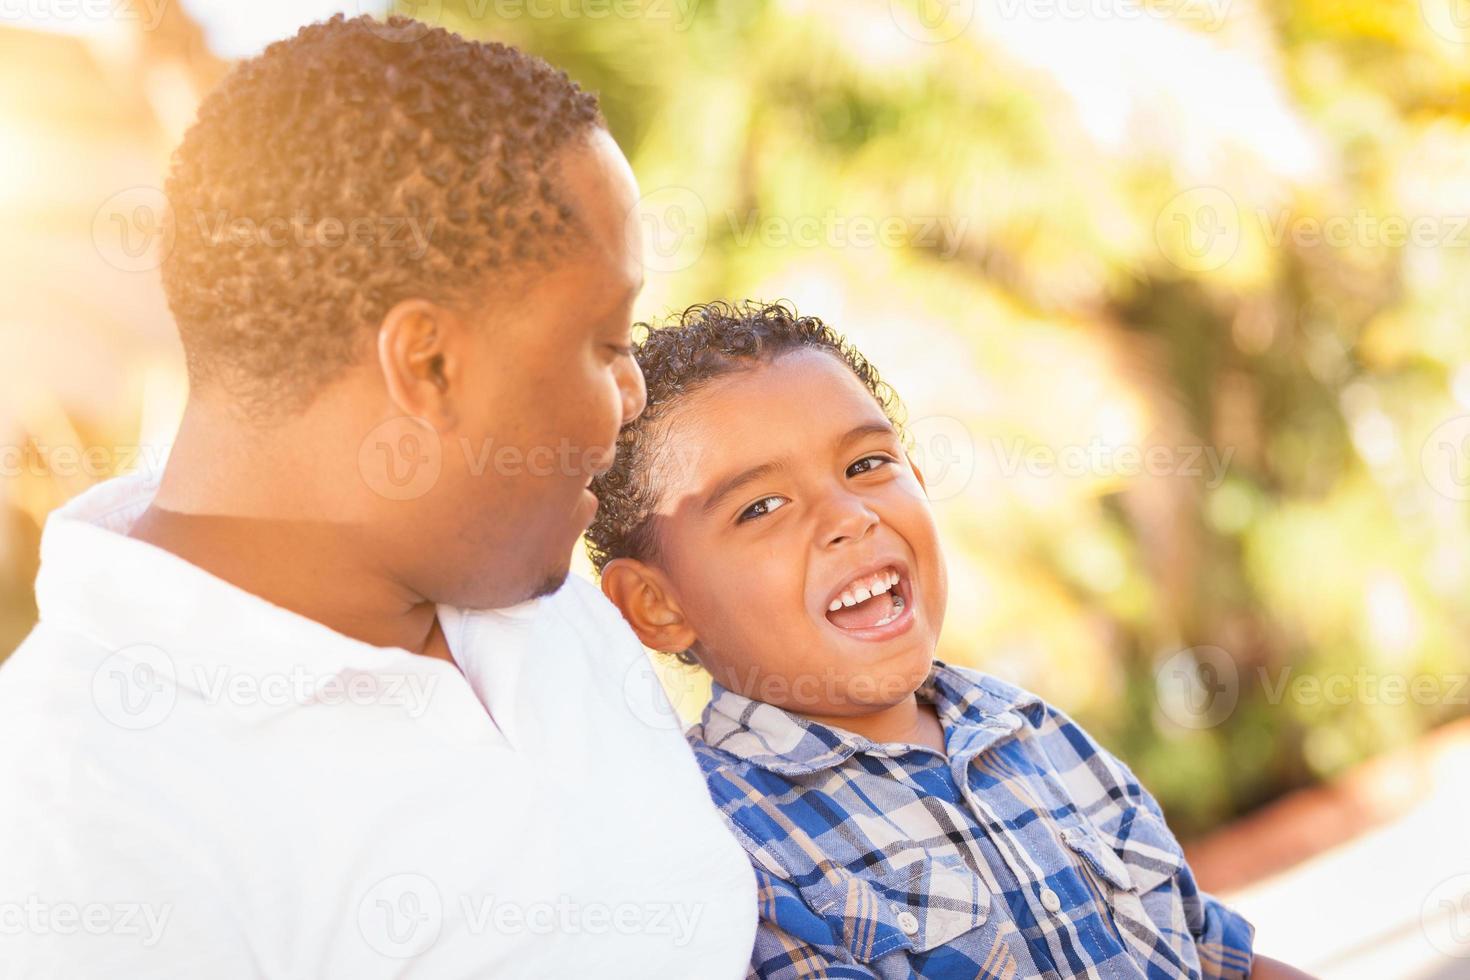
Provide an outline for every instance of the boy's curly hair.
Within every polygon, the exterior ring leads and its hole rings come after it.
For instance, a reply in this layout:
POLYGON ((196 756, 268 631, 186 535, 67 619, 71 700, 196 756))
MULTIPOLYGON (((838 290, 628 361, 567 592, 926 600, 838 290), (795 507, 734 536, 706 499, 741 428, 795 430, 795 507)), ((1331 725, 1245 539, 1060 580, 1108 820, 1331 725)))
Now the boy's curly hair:
MULTIPOLYGON (((683 398, 723 376, 802 350, 824 351, 845 364, 872 395, 891 422, 903 433, 903 406, 896 392, 881 379, 875 367, 836 331, 815 316, 801 316, 785 301, 767 304, 754 301, 718 302, 692 306, 657 325, 641 323, 634 328, 647 333, 634 347, 634 356, 643 372, 648 392, 645 412, 619 432, 615 465, 591 483, 600 505, 586 535, 586 547, 592 563, 599 574, 608 562, 623 556, 646 560, 656 557, 658 548, 648 520, 658 501, 656 463, 669 412, 683 398)), ((687 651, 676 655, 683 663, 695 662, 687 651)))
POLYGON ((364 334, 405 298, 424 298, 448 304, 463 300, 488 279, 552 256, 577 217, 557 188, 556 151, 603 123, 596 99, 546 62, 503 44, 477 42, 397 16, 383 22, 337 14, 243 62, 207 97, 174 156, 166 187, 174 239, 163 266, 164 287, 181 334, 191 380, 220 383, 252 414, 279 415, 307 402, 319 387, 350 364, 364 334), (416 240, 403 231, 416 222, 416 240))

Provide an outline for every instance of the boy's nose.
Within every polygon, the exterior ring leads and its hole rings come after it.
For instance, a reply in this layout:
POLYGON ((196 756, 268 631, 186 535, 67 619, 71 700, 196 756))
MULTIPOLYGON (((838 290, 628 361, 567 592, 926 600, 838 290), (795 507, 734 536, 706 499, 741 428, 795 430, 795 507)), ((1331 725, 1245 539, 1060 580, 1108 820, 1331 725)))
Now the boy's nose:
POLYGON ((845 492, 835 496, 830 504, 823 536, 825 547, 861 540, 870 534, 881 521, 879 515, 858 496, 845 492))

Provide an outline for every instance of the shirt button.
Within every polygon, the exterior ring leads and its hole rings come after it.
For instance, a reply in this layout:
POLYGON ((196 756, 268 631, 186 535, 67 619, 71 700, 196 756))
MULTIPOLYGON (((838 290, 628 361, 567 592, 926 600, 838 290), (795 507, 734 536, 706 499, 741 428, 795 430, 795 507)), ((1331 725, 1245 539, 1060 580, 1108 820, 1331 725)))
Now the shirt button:
POLYGON ((1051 888, 1044 888, 1040 894, 1040 899, 1043 906, 1046 910, 1052 913, 1058 912, 1061 907, 1061 902, 1059 897, 1051 888))
POLYGON ((912 936, 916 934, 919 930, 919 923, 917 917, 909 911, 903 911, 897 917, 897 923, 902 931, 907 935, 912 936))

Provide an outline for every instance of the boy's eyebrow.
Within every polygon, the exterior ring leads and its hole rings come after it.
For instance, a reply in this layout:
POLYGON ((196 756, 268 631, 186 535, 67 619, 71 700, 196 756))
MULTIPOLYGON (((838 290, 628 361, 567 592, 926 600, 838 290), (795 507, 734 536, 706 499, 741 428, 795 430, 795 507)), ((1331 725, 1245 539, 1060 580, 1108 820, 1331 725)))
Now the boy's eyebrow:
MULTIPOLYGON (((744 486, 786 468, 789 463, 782 458, 745 469, 719 482, 705 498, 702 509, 705 514, 713 513, 727 496, 744 486)), ((837 441, 836 447, 839 452, 853 442, 872 435, 893 435, 895 430, 890 421, 864 423, 850 430, 837 441)))
POLYGON ((725 498, 743 486, 786 468, 787 464, 784 459, 771 461, 746 469, 727 478, 718 483, 704 501, 702 509, 706 515, 716 510, 725 498))
POLYGON ((867 423, 855 427, 838 440, 836 448, 840 451, 852 443, 873 435, 891 435, 895 434, 894 426, 887 420, 867 423))

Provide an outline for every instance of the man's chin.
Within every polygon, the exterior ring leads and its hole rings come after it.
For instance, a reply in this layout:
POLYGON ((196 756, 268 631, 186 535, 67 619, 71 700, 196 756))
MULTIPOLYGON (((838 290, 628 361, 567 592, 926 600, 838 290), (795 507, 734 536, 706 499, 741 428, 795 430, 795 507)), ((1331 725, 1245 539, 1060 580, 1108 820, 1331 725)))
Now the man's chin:
POLYGON ((535 599, 550 595, 560 590, 565 583, 570 573, 569 566, 546 576, 542 581, 527 598, 527 600, 535 599))
POLYGON ((563 587, 570 573, 570 563, 558 570, 543 573, 539 580, 531 580, 534 584, 529 586, 521 583, 501 582, 491 586, 479 582, 471 592, 437 598, 435 601, 466 609, 491 610, 508 608, 555 593, 563 587))

